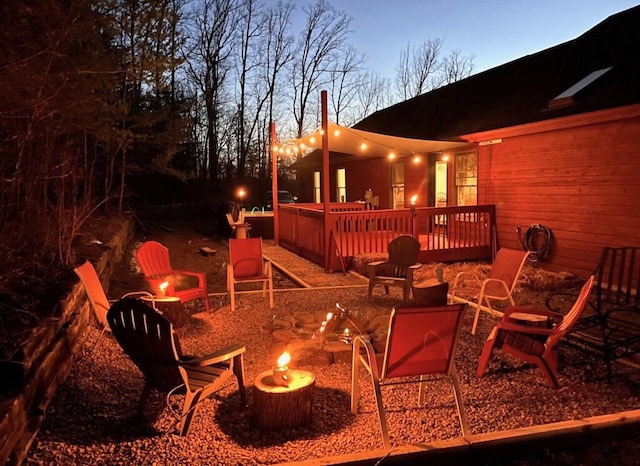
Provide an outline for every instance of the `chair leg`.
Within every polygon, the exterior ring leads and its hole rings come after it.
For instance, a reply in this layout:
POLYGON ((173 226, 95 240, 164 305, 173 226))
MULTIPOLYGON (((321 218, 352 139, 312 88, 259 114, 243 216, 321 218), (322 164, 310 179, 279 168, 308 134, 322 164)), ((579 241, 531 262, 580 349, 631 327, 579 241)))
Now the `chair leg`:
POLYGON ((151 392, 151 388, 149 385, 145 384, 138 403, 138 408, 137 413, 138 417, 142 417, 144 413, 144 409, 147 401, 151 392))
POLYGON ((201 396, 202 390, 198 390, 197 392, 193 393, 187 390, 185 397, 182 416, 182 420, 180 430, 180 436, 187 436, 189 431, 190 425, 192 421, 196 411, 201 396))
POLYGON ((489 335, 486 340, 484 345, 480 356, 477 371, 477 377, 481 378, 491 357, 492 352, 494 348, 495 342, 497 337, 498 329, 494 327, 489 335))
POLYGON ((232 268, 229 264, 227 267, 227 289, 229 294, 231 309, 233 311, 235 311, 235 299, 234 280, 232 268))
POLYGON ((557 389, 559 386, 559 382, 557 378, 557 375, 553 369, 544 358, 539 358, 536 362, 536 364, 544 374, 546 379, 553 388, 557 389))
POLYGON ((269 304, 270 310, 274 308, 273 287, 273 279, 272 264, 269 262, 267 262, 268 272, 269 282, 268 280, 269 294, 269 304))
POLYGON ((454 390, 455 397, 457 409, 462 431, 463 437, 467 437, 470 433, 470 431, 467 420, 466 415, 464 404, 462 398, 459 382, 456 371, 454 366, 452 370, 451 374, 450 374, 454 390))
POLYGON ((382 397, 381 389, 379 381, 372 375, 372 383, 374 388, 374 392, 376 400, 380 429, 383 439, 383 443, 385 448, 390 448, 390 443, 388 429, 386 421, 382 397))
POLYGON ((475 312, 474 319, 471 332, 472 335, 475 335, 476 330, 479 319, 480 309, 480 304, 477 304, 476 307, 475 312))
POLYGON ((360 347, 360 343, 356 341, 353 348, 352 353, 352 361, 351 406, 351 412, 356 415, 358 410, 359 392, 359 372, 360 358, 359 353, 360 347))
POLYGON ((246 388, 244 382, 244 375, 243 354, 240 354, 233 357, 233 372, 238 382, 239 389, 241 400, 242 410, 246 407, 247 403, 246 398, 246 388))

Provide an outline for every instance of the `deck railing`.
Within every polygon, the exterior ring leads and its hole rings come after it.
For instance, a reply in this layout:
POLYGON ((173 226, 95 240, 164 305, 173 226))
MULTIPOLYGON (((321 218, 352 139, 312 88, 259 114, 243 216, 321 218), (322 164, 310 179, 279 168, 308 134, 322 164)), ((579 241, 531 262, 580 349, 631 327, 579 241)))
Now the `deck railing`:
POLYGON ((325 232, 322 204, 307 204, 281 205, 279 213, 280 223, 280 245, 326 268, 326 255, 330 255, 329 270, 336 271, 344 267, 344 260, 362 254, 386 254, 388 243, 397 236, 408 234, 418 238, 421 244, 420 258, 421 262, 490 259, 494 250, 495 206, 471 206, 382 210, 363 210, 360 204, 348 204, 331 204, 328 221, 329 229, 325 232))

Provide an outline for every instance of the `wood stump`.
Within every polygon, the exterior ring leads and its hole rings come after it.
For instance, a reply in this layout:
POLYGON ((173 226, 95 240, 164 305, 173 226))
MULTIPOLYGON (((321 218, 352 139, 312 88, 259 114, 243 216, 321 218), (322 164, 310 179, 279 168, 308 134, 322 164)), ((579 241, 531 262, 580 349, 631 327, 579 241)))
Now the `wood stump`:
POLYGON ((441 282, 436 279, 430 279, 413 284, 413 296, 416 304, 426 306, 436 306, 447 305, 448 282, 441 282))
POLYGON ((276 385, 272 375, 272 371, 268 370, 259 374, 255 381, 252 414, 252 423, 261 429, 278 429, 299 427, 311 422, 312 418, 313 396, 315 385, 315 377, 311 372, 298 370, 288 370, 289 382, 287 386, 276 385))
POLYGON ((152 298, 148 296, 141 296, 141 300, 154 307, 164 315, 172 324, 176 328, 183 326, 189 320, 189 314, 185 309, 179 298, 171 296, 161 297, 155 296, 152 298))

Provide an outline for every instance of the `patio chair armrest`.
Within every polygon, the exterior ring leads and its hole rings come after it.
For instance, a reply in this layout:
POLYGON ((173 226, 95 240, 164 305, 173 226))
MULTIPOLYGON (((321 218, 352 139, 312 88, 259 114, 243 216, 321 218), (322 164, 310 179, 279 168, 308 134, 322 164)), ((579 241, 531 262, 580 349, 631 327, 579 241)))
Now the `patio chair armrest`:
POLYGON ((463 272, 458 272, 455 276, 451 288, 454 289, 456 288, 459 280, 464 277, 469 276, 471 276, 479 285, 481 282, 481 278, 475 273, 474 272, 462 271, 463 272))
POLYGON ((542 327, 529 326, 525 324, 519 324, 511 322, 507 322, 501 321, 495 326, 500 330, 513 331, 521 333, 531 334, 536 335, 543 335, 548 336, 554 333, 555 329, 546 328, 542 327))
POLYGON ((510 315, 516 313, 542 316, 549 317, 553 319, 563 319, 563 314, 553 311, 547 309, 539 308, 535 308, 524 306, 508 306, 504 311, 503 315, 503 319, 505 320, 509 319, 510 315))
POLYGON ((181 270, 174 270, 174 273, 197 278, 199 283, 198 287, 203 287, 205 282, 206 282, 206 273, 204 272, 200 272, 181 270))
POLYGON ((368 336, 364 335, 357 335, 353 340, 353 352, 359 351, 360 347, 364 349, 367 357, 369 367, 372 373, 376 378, 380 378, 380 371, 378 367, 377 360, 374 348, 368 336))
POLYGON ((210 354, 200 357, 192 359, 185 359, 178 361, 178 364, 182 366, 208 366, 220 362, 226 361, 245 352, 246 348, 242 345, 238 344, 234 344, 210 354))
POLYGON ((369 262, 367 265, 368 269, 369 267, 373 268, 377 267, 388 262, 389 261, 380 260, 382 261, 377 261, 369 262))
POLYGON ((421 268, 423 264, 419 263, 416 263, 408 267, 408 270, 417 270, 421 268))

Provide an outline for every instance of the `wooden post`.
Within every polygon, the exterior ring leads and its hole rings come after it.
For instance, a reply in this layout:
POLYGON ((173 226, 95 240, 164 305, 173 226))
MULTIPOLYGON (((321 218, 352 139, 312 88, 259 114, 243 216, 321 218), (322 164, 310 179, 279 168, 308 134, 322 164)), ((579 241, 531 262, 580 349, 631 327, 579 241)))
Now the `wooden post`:
POLYGON ((322 150, 323 158, 322 187, 324 230, 324 247, 325 269, 327 273, 331 271, 331 263, 330 232, 331 228, 330 223, 329 209, 330 201, 330 188, 329 178, 330 174, 329 157, 328 113, 327 94, 327 90, 322 90, 321 93, 322 132, 322 150))
POLYGON ((272 159, 272 189, 273 223, 274 246, 279 246, 279 214, 277 206, 278 192, 277 154, 274 150, 277 139, 275 122, 271 122, 270 129, 270 141, 269 148, 272 159))

